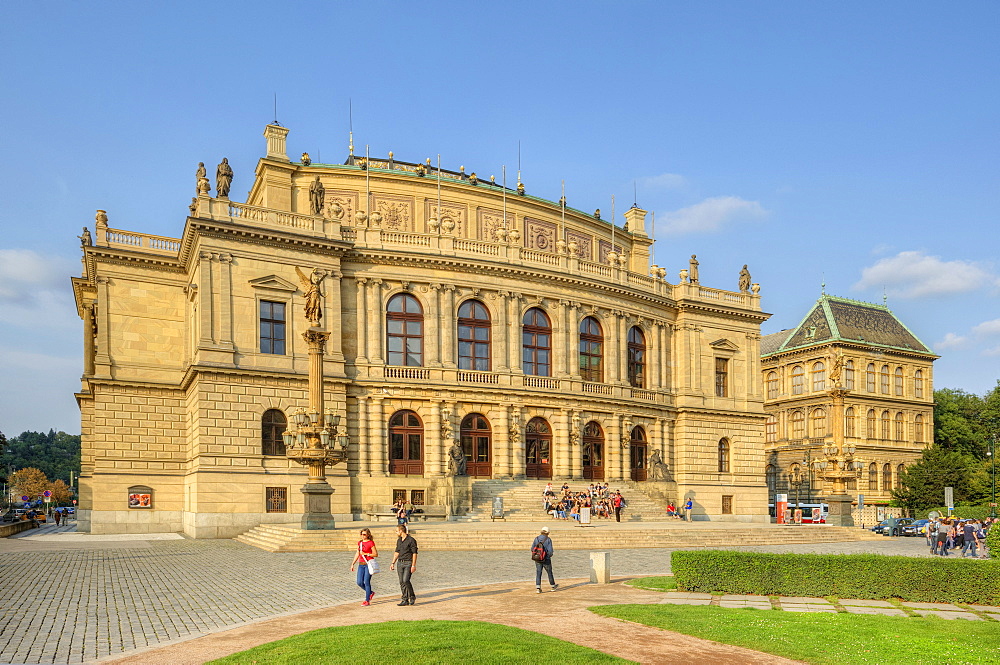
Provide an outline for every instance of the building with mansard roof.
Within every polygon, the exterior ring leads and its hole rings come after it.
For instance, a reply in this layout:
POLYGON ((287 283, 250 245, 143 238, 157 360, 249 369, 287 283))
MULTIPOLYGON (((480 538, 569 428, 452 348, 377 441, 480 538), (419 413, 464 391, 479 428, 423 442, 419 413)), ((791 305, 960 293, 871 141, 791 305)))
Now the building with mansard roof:
POLYGON ((828 443, 853 446, 864 465, 856 480, 847 482, 849 493, 863 495, 866 506, 886 506, 905 466, 919 458, 923 449, 933 441, 933 361, 938 357, 885 306, 823 295, 796 328, 764 336, 761 341, 762 372, 767 418, 765 427, 766 477, 770 493, 788 493, 790 502, 816 503, 826 489, 812 463, 823 458, 822 447, 828 443))
POLYGON ((84 246, 84 272, 72 282, 84 330, 84 371, 80 393, 83 451, 79 528, 93 532, 182 531, 194 537, 231 537, 262 523, 298 523, 306 470, 287 458, 283 436, 291 416, 307 406, 306 289, 298 274, 324 274, 320 324, 331 334, 323 364, 326 401, 340 416, 348 460, 329 469, 334 515, 340 520, 367 519, 401 497, 434 513, 452 517, 473 510, 478 486, 519 486, 549 479, 583 483, 600 480, 678 502, 693 498, 695 519, 767 521, 767 494, 763 476, 764 404, 760 381, 759 326, 764 319, 756 284, 733 292, 704 285, 685 267, 675 284, 652 261, 645 211, 633 206, 619 228, 600 217, 477 176, 416 163, 351 156, 341 165, 290 161, 284 127, 268 125, 266 155, 259 160, 245 204, 211 192, 203 172, 178 238, 159 237, 120 228, 99 211, 94 243, 84 246), (465 457, 466 475, 453 476, 449 453, 457 443, 465 457))

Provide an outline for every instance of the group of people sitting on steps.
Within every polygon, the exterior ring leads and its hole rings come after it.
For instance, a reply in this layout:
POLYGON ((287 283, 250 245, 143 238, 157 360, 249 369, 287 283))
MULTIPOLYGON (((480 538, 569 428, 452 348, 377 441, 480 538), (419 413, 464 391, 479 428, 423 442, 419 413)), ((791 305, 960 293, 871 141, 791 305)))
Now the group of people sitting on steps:
POLYGON ((551 482, 546 485, 543 494, 543 506, 546 513, 557 519, 579 521, 582 509, 589 508, 591 516, 606 519, 613 517, 620 522, 621 510, 626 507, 627 503, 619 490, 610 490, 607 483, 591 483, 586 490, 574 492, 570 489, 569 485, 564 483, 557 491, 551 482))

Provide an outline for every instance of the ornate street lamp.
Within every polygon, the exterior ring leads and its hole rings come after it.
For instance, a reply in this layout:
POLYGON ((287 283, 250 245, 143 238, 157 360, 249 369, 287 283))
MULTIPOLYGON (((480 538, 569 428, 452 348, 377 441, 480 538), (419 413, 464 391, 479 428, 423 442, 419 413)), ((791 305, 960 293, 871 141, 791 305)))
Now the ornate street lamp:
POLYGON ((856 450, 854 446, 839 446, 831 442, 823 446, 822 451, 824 458, 813 462, 820 476, 833 485, 832 494, 826 498, 829 508, 828 523, 840 526, 855 526, 851 512, 852 499, 846 492, 847 481, 858 477, 860 472, 864 467, 864 462, 855 455, 856 450))

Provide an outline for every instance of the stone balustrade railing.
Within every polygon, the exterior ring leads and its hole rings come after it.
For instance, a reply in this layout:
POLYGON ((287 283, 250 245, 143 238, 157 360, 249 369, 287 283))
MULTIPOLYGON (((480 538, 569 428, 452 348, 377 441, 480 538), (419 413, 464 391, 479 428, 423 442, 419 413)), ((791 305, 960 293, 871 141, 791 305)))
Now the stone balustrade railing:
MULTIPOLYGON (((655 293, 668 298, 698 300, 760 311, 759 293, 742 293, 710 288, 687 282, 671 284, 661 277, 634 272, 619 264, 605 264, 582 259, 567 252, 557 253, 525 248, 517 242, 495 242, 455 237, 447 233, 415 233, 362 225, 352 226, 351 221, 275 210, 202 195, 197 200, 196 216, 205 219, 295 232, 336 241, 352 243, 358 249, 390 249, 448 256, 464 256, 470 259, 493 259, 504 263, 555 270, 570 275, 579 275, 655 293)), ((141 251, 176 256, 180 247, 180 240, 105 228, 97 228, 97 245, 120 247, 141 251)))

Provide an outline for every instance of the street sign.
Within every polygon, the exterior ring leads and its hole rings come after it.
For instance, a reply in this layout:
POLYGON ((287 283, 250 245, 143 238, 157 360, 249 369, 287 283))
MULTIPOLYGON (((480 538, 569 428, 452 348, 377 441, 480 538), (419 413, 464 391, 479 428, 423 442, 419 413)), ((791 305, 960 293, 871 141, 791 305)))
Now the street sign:
POLYGON ((21 499, 23 503, 24 502, 28 502, 30 499, 30 497, 26 495, 22 495, 21 499))
POLYGON ((954 510, 953 487, 947 485, 944 489, 944 498, 945 504, 948 508, 950 512, 954 510))
POLYGON ((864 495, 859 493, 858 498, 858 511, 859 511, 863 510, 865 506, 864 501, 864 495))
POLYGON ((75 506, 77 503, 77 499, 76 501, 75 498, 72 502, 75 506))
POLYGON ((49 490, 45 490, 43 493, 43 496, 47 499, 51 498, 52 494, 53 493, 49 490))

